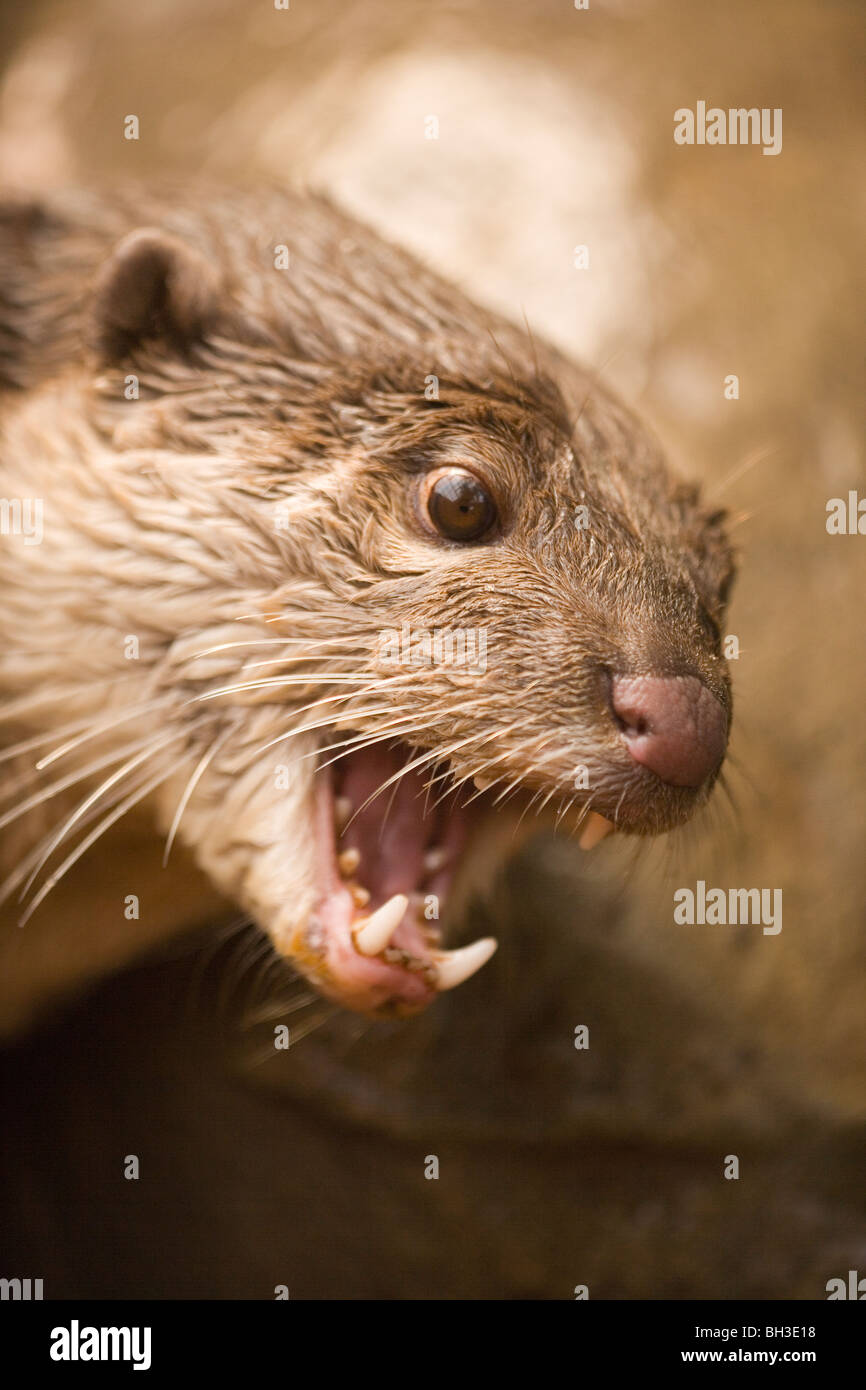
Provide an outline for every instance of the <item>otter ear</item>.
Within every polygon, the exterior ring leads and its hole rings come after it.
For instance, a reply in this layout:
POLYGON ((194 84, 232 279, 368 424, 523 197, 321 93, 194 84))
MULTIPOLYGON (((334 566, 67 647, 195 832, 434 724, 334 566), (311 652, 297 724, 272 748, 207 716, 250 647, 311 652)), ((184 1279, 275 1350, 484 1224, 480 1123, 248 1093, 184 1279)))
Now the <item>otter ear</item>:
POLYGON ((160 338, 183 350, 216 325, 221 298, 219 277, 203 255, 185 242, 158 229, 141 228, 122 239, 100 271, 95 284, 90 323, 90 340, 102 359, 109 361, 124 357, 145 338, 160 338))

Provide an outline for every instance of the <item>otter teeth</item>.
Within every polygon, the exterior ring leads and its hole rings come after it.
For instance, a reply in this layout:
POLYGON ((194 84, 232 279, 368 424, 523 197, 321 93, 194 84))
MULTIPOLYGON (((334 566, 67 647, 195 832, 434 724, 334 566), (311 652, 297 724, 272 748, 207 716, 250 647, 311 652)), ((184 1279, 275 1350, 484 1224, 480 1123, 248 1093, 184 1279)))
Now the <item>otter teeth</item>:
POLYGON ((381 953, 390 942, 405 913, 409 903, 408 897, 402 894, 396 894, 367 918, 363 919, 353 930, 355 944, 361 954, 372 957, 381 953))
POLYGON ((495 938, 482 938, 468 946, 452 951, 434 953, 433 959, 437 969, 437 986, 440 991, 449 990, 464 982, 480 969, 490 958, 498 947, 495 938))
POLYGON ((348 878, 356 871, 360 864, 361 860, 361 855, 359 850, 353 847, 345 850, 339 854, 337 862, 341 875, 348 878))
POLYGON ((615 829, 614 824, 598 813, 590 812, 583 830, 578 842, 581 849, 590 850, 615 829))
MULTIPOLYGON (((384 953, 386 959, 393 963, 408 964, 406 953, 390 947, 390 943, 409 905, 409 900, 404 894, 396 894, 367 918, 360 922, 353 930, 355 945, 361 954, 372 957, 384 953)), ((482 938, 466 947, 451 951, 435 951, 431 957, 436 970, 436 986, 441 991, 453 989, 475 974, 490 958, 498 947, 494 938, 482 938)), ((409 968, 423 969, 423 962, 409 968)))
POLYGON ((366 906, 369 902, 371 896, 369 890, 360 885, 353 884, 349 886, 350 895, 356 907, 361 908, 366 906))
POLYGON ((344 830, 352 814, 352 804, 349 798, 344 796, 335 797, 334 804, 334 815, 337 832, 340 833, 344 830))

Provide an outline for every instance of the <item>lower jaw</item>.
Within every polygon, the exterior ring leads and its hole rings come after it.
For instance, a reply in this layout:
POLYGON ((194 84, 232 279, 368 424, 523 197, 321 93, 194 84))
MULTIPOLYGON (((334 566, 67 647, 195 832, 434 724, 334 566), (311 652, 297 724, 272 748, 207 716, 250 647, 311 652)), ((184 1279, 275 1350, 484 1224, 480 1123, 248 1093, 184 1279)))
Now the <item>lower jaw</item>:
MULTIPOLYGON (((383 875, 384 891, 375 885, 372 892, 353 880, 358 851, 347 850, 333 825, 338 814, 330 770, 318 773, 314 801, 321 890, 315 910, 288 945, 292 961, 322 994, 348 1009, 379 1017, 406 1017, 425 1009, 438 993, 458 986, 485 963, 497 946, 490 937, 455 950, 444 949, 443 936, 473 891, 492 876, 517 842, 515 814, 492 814, 489 805, 478 811, 471 825, 449 824, 445 846, 438 849, 446 862, 429 861, 417 883, 397 882, 399 875, 383 875)), ((530 821, 523 832, 523 838, 535 829, 530 821)))
MULTIPOLYGON (((444 867, 431 863, 420 880, 413 883, 411 873, 401 882, 399 864, 379 875, 382 883, 371 891, 352 879, 362 856, 340 832, 341 811, 331 768, 317 773, 315 799, 316 840, 322 889, 316 909, 294 939, 290 953, 295 964, 323 994, 348 1009, 379 1017, 405 1017, 425 1009, 441 990, 454 987, 480 968, 493 952, 497 943, 488 938, 453 953, 443 950, 441 928, 447 902, 449 916, 464 905, 468 884, 490 878, 521 839, 557 824, 556 812, 533 815, 533 793, 529 788, 497 808, 495 791, 471 794, 480 811, 469 826, 458 826, 449 849, 453 863, 444 867), (488 860, 478 872, 470 872, 479 856, 488 860)), ((573 807, 558 821, 587 851, 615 830, 612 821, 587 807, 573 807)), ((685 799, 676 795, 665 809, 672 825, 688 818, 688 812, 676 815, 685 799)), ((626 815, 616 829, 633 834, 647 834, 645 824, 636 824, 626 815)))

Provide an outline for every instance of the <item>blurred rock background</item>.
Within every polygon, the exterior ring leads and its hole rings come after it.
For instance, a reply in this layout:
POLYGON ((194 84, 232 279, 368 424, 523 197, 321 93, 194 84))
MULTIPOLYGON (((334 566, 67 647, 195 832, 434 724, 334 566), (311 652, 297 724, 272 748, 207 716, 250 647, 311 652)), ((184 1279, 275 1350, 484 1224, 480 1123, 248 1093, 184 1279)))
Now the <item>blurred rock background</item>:
POLYGON ((863 346, 863 11, 857 3, 772 0, 690 5, 664 0, 592 0, 586 12, 563 0, 385 4, 294 0, 285 12, 262 0, 153 0, 149 5, 40 3, 0 9, 0 186, 32 189, 180 172, 230 180, 298 180, 323 189, 488 303, 589 362, 652 423, 677 466, 730 511, 741 564, 728 630, 739 638, 731 769, 706 818, 650 848, 607 842, 588 859, 558 840, 537 845, 514 865, 499 898, 477 913, 494 919, 502 950, 477 980, 410 1025, 366 1027, 342 1016, 327 1020, 285 1057, 270 1056, 273 1019, 255 1023, 261 992, 231 942, 214 950, 208 933, 102 987, 5 1053, 1 1063, 9 1273, 45 1276, 46 1295, 270 1297, 277 1282, 299 1297, 566 1297, 582 1283, 593 1297, 823 1297, 826 1279, 866 1265, 866 863, 865 538, 826 534, 826 501, 866 486, 859 434, 863 346), (674 926, 672 892, 701 878, 716 886, 783 888, 784 929, 674 926), (707 105, 783 108, 783 150, 675 145, 673 112, 707 105), (142 1153, 142 1180, 122 1182, 122 1156, 142 1153), (572 1048, 577 1023, 590 1024, 590 1052, 572 1048), (425 1155, 440 1155, 440 1181, 423 1180, 425 1155), (740 1180, 723 1180, 726 1154, 740 1155, 740 1180), (141 139, 123 140, 126 115, 139 116, 141 139), (590 247, 590 269, 574 269, 576 245, 590 247), (723 395, 728 373, 740 377, 740 400, 723 395))

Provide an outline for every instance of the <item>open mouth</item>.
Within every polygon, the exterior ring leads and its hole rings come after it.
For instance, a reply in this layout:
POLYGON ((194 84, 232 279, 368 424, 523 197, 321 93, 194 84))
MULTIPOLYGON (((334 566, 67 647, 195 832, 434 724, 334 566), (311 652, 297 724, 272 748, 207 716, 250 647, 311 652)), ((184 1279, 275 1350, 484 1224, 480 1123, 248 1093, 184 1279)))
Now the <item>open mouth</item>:
MULTIPOLYGON (((431 766, 427 755, 405 744, 378 741, 347 753, 317 773, 315 844, 320 897, 297 958, 322 992, 348 1008, 381 1016, 404 1017, 422 1010, 438 992, 456 987, 482 967, 496 950, 496 940, 487 937, 453 951, 442 948, 441 924, 452 889, 473 842, 495 812, 496 792, 468 783, 458 785, 447 766, 431 766)), ((580 842, 588 849, 613 827, 599 815, 588 818, 580 842)))

